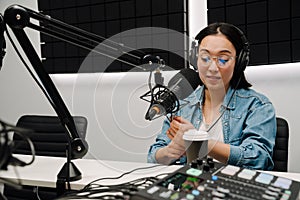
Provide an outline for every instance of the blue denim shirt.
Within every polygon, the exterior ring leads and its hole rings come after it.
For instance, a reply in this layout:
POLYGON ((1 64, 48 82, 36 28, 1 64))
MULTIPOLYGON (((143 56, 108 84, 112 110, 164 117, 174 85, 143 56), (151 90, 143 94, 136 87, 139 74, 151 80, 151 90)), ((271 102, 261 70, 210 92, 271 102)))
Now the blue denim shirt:
MULTIPOLYGON (((267 97, 251 89, 239 89, 235 91, 230 87, 220 109, 220 113, 224 112, 221 118, 222 122, 224 139, 224 143, 230 144, 230 155, 228 160, 228 164, 251 169, 256 169, 271 170, 274 164, 272 160, 273 148, 275 144, 276 128, 276 119, 275 110, 272 104, 267 97)), ((195 92, 185 99, 189 103, 180 109, 176 115, 181 116, 191 122, 197 130, 198 129, 202 120, 202 111, 204 88, 203 86, 196 89, 195 92)), ((167 118, 166 120, 164 120, 161 133, 157 136, 156 141, 150 148, 148 154, 148 162, 153 163, 157 163, 155 156, 157 150, 168 145, 171 141, 166 134, 166 131, 170 128, 170 123, 167 118)), ((186 162, 186 157, 184 155, 179 159, 182 164, 186 162)))

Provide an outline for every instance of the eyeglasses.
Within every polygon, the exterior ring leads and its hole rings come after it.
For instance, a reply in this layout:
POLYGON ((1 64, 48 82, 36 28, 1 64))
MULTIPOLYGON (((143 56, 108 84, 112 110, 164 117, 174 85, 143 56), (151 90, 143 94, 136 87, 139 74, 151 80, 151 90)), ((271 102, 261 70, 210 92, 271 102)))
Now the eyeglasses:
POLYGON ((211 56, 210 54, 206 53, 200 53, 199 56, 199 61, 201 66, 207 67, 211 65, 213 60, 215 60, 217 65, 221 68, 225 68, 229 66, 228 64, 230 60, 234 60, 235 57, 231 56, 225 54, 217 56, 211 56))

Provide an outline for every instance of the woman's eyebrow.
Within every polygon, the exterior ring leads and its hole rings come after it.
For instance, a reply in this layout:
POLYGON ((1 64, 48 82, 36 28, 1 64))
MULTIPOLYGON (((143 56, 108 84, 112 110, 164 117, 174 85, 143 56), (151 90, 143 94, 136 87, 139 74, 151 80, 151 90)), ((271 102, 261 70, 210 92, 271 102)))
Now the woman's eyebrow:
POLYGON ((231 53, 229 54, 233 53, 229 50, 221 50, 220 53, 231 53))
POLYGON ((209 53, 209 50, 205 49, 200 49, 200 51, 204 51, 209 53))
MULTIPOLYGON (((231 53, 229 54, 233 53, 229 50, 225 49, 226 50, 222 50, 217 53, 231 53)), ((204 51, 205 52, 210 53, 210 51, 206 49, 200 49, 200 51, 204 51)))

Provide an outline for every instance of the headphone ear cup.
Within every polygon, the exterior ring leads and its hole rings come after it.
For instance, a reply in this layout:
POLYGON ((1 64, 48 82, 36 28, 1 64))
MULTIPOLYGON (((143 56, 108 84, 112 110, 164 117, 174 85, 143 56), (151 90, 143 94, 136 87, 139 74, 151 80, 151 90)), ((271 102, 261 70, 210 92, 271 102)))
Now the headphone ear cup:
POLYGON ((244 71, 249 62, 249 52, 247 49, 246 52, 243 48, 239 54, 238 58, 237 56, 236 67, 236 71, 237 71, 239 75, 244 71))
POLYGON ((197 46, 195 41, 193 41, 191 45, 191 48, 189 58, 189 60, 190 66, 191 64, 196 71, 198 69, 197 65, 198 57, 198 46, 197 46))
POLYGON ((237 58, 237 62, 236 64, 237 70, 239 73, 239 75, 244 71, 246 67, 249 63, 249 56, 250 54, 249 43, 245 35, 244 34, 238 27, 234 26, 233 26, 239 33, 242 41, 243 43, 243 47, 239 54, 239 56, 237 58))

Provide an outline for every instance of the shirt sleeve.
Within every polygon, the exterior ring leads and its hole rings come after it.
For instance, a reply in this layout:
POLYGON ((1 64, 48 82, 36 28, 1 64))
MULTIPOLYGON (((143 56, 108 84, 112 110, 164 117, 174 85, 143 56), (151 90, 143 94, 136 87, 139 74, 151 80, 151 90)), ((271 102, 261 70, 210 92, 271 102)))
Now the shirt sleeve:
POLYGON ((157 161, 155 155, 158 149, 159 149, 166 146, 170 143, 171 139, 168 137, 166 133, 170 126, 170 123, 168 119, 165 119, 163 123, 162 129, 160 135, 159 133, 156 139, 155 143, 152 144, 149 149, 147 158, 147 162, 150 163, 157 163, 157 161))
POLYGON ((228 164, 230 164, 246 168, 255 169, 270 170, 273 168, 274 164, 272 160, 273 148, 275 144, 276 130, 276 119, 275 110, 272 104, 270 102, 257 105, 253 106, 249 111, 246 118, 242 132, 241 138, 241 144, 237 146, 233 145, 230 146, 230 155, 228 160, 228 164))

